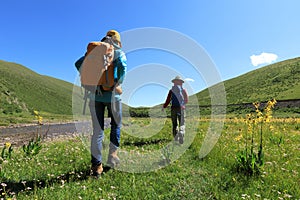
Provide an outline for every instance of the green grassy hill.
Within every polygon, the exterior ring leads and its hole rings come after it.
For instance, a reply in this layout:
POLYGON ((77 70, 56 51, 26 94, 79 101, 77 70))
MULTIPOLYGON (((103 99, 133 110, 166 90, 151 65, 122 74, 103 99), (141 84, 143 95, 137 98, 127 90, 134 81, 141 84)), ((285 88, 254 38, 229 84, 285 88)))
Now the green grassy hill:
MULTIPOLYGON (((300 57, 291 59, 269 65, 252 71, 232 79, 224 81, 226 93, 227 104, 232 104, 249 103, 257 101, 266 101, 274 98, 278 100, 296 99, 300 99, 300 57)), ((210 105, 210 95, 208 89, 206 89, 196 94, 200 105, 210 105)))
MULTIPOLYGON (((60 80, 38 74, 21 65, 15 63, 0 61, 0 122, 10 117, 9 123, 13 122, 18 123, 17 117, 21 118, 25 115, 31 114, 34 109, 42 112, 44 116, 50 115, 61 118, 61 116, 72 115, 72 94, 73 84, 60 80)), ((226 90, 227 105, 234 104, 249 103, 257 101, 266 101, 273 98, 278 100, 295 99, 300 99, 300 57, 280 62, 257 69, 235 78, 223 82, 226 90)), ((199 106, 210 105, 210 97, 209 90, 206 89, 196 94, 197 98, 190 98, 199 101, 199 106)), ((131 111, 138 114, 143 113, 143 109, 138 109, 132 108, 131 111)), ((194 102, 189 102, 190 105, 197 104, 194 102)), ((209 114, 209 110, 206 112, 209 114)))
POLYGON ((73 84, 60 80, 46 76, 41 75, 36 73, 21 65, 15 63, 0 61, 0 99, 1 103, 0 112, 1 115, 14 115, 17 113, 23 114, 30 113, 34 110, 36 110, 47 113, 62 115, 72 115, 72 94, 73 84))
MULTIPOLYGON (((300 57, 295 58, 272 64, 252 71, 232 79, 226 80, 223 82, 226 95, 227 108, 226 109, 227 114, 242 114, 247 113, 253 109, 251 107, 253 102, 265 102, 274 98, 278 101, 285 100, 300 100, 300 57)), ((211 103, 211 96, 214 95, 218 100, 220 94, 218 91, 220 83, 203 90, 196 94, 196 99, 193 95, 188 105, 192 108, 195 106, 199 105, 201 115, 210 115, 211 111, 210 107, 211 103), (210 91, 214 91, 214 94, 209 94, 209 90, 214 87, 218 89, 210 91)), ((294 102, 291 107, 289 106, 279 106, 279 102, 276 107, 278 116, 299 116, 300 110, 298 101, 296 107, 294 102)), ((142 108, 134 108, 131 110, 138 112, 141 116, 142 108)), ((145 116, 147 115, 147 109, 144 108, 145 116)), ((157 107, 160 109, 161 105, 157 107)))

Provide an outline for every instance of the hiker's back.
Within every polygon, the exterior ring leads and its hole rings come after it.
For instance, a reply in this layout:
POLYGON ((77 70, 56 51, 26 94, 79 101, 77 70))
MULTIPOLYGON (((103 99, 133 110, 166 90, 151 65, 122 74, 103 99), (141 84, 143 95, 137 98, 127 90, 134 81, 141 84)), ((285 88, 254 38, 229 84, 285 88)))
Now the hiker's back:
POLYGON ((172 107, 180 107, 184 106, 185 103, 184 98, 183 91, 184 93, 182 86, 178 85, 174 85, 176 86, 173 86, 171 90, 172 94, 171 99, 172 107))

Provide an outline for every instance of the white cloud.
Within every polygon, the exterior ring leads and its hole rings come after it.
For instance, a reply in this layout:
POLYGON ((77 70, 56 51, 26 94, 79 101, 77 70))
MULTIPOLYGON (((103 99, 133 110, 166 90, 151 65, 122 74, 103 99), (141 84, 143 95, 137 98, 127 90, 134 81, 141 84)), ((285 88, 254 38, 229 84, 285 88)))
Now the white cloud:
POLYGON ((272 63, 272 62, 277 60, 278 56, 276 54, 270 53, 262 53, 259 55, 254 55, 250 56, 251 61, 252 65, 257 66, 261 64, 268 64, 272 63))
POLYGON ((194 79, 190 78, 185 78, 184 80, 187 82, 194 82, 194 79))

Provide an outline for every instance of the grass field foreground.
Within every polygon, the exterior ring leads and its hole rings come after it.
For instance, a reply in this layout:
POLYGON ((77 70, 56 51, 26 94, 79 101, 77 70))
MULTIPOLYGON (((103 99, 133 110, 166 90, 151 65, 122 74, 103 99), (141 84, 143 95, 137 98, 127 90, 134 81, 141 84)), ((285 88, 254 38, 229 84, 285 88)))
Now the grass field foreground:
MULTIPOLYGON (((222 134, 213 150, 203 159, 199 159, 199 151, 207 130, 209 122, 200 120, 196 136, 192 144, 184 154, 179 159, 174 161, 169 165, 153 172, 141 173, 131 173, 105 168, 105 172, 100 179, 94 179, 89 176, 90 162, 90 153, 79 138, 64 138, 42 143, 42 149, 37 155, 29 157, 24 155, 22 148, 12 147, 11 158, 6 157, 1 159, 0 178, 0 194, 3 199, 300 199, 300 191, 299 187, 300 179, 300 132, 299 119, 273 119, 264 132, 264 145, 265 163, 259 175, 251 176, 239 172, 235 169, 237 152, 244 148, 244 140, 249 139, 244 134, 247 127, 242 119, 235 118, 226 120, 222 134)), ((143 153, 143 148, 156 150, 172 140, 171 135, 171 124, 168 120, 165 127, 159 134, 142 141, 144 145, 134 147, 141 139, 124 134, 122 138, 122 148, 143 153), (152 144, 151 141, 160 141, 152 144)), ((254 145, 258 145, 258 141, 254 141, 254 145)), ((144 120, 139 119, 139 123, 144 120)))

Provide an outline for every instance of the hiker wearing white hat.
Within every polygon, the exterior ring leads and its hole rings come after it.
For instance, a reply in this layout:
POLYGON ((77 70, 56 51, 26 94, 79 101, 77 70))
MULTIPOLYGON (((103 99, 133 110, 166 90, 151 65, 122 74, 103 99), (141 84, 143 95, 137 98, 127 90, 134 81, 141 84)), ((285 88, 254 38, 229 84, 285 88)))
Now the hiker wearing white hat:
POLYGON ((180 144, 183 144, 183 140, 185 132, 185 107, 188 102, 188 95, 186 91, 183 87, 182 85, 184 81, 180 76, 176 76, 172 81, 173 84, 172 89, 169 90, 166 100, 163 106, 163 110, 165 108, 171 103, 171 111, 172 127, 172 131, 175 141, 179 141, 180 144))
POLYGON ((184 80, 179 76, 176 76, 172 81, 173 83, 177 82, 179 85, 181 81, 181 86, 183 82, 184 84, 184 80))

